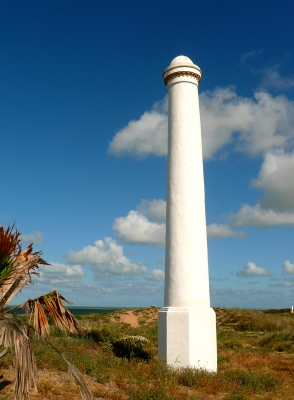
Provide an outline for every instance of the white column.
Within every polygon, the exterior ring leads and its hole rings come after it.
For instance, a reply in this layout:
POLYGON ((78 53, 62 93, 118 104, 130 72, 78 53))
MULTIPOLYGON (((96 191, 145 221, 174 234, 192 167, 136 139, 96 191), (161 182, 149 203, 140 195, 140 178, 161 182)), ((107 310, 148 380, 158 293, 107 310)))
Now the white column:
POLYGON ((164 307, 159 312, 159 357, 165 359, 168 364, 183 367, 203 368, 210 371, 216 371, 217 367, 215 312, 210 307, 207 246, 203 165, 198 90, 198 84, 201 78, 201 70, 188 57, 180 56, 175 58, 164 72, 164 81, 168 88, 168 165, 167 198, 166 251, 165 282, 165 294, 164 307))

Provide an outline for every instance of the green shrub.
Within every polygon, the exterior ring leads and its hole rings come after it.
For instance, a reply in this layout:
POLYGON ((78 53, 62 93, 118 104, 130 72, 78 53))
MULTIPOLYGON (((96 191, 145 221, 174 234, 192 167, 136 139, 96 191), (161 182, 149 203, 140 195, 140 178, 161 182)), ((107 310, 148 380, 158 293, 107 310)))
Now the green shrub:
POLYGON ((142 336, 136 335, 126 336, 118 340, 112 344, 115 355, 119 357, 124 357, 129 359, 133 357, 142 359, 147 360, 151 358, 151 354, 145 349, 149 344, 149 340, 142 336))

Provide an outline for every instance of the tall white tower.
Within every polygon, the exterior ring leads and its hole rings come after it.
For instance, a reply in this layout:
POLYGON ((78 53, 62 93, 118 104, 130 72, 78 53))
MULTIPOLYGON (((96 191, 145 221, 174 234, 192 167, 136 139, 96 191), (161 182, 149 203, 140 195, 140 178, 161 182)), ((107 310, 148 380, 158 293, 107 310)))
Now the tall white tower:
POLYGON ((198 84, 201 78, 201 69, 187 57, 179 56, 172 60, 171 64, 164 72, 163 77, 168 89, 168 164, 167 197, 166 250, 165 281, 165 291, 164 306, 158 313, 159 327, 159 357, 166 360, 168 364, 178 367, 191 367, 204 369, 211 371, 217 371, 216 324, 215 312, 210 305, 207 245, 204 185, 202 148, 198 90, 198 84))

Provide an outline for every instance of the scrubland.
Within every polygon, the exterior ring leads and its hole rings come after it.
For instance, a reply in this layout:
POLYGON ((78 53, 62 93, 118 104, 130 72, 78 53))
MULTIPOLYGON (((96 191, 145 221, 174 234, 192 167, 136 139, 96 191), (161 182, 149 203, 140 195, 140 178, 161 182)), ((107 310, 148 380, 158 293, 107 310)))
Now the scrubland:
MULTIPOLYGON (((149 400, 208 399, 243 400, 248 399, 294 399, 294 314, 278 312, 266 313, 265 312, 234 309, 215 309, 217 316, 218 358, 218 372, 214 374, 190 369, 177 370, 169 368, 157 358, 157 308, 147 308, 138 310, 117 312, 103 315, 95 314, 79 317, 79 321, 86 332, 81 335, 65 334, 52 325, 49 340, 56 347, 78 368, 83 375, 95 399, 149 400), (127 323, 126 315, 133 317, 132 323, 127 323)), ((58 399, 80 399, 79 389, 67 379, 67 367, 59 356, 43 341, 36 338, 34 342, 35 355, 39 372, 38 391, 30 394, 31 399, 49 400, 58 399)), ((0 399, 13 399, 13 389, 14 373, 12 365, 14 357, 12 353, 3 358, 0 367, 0 399)))

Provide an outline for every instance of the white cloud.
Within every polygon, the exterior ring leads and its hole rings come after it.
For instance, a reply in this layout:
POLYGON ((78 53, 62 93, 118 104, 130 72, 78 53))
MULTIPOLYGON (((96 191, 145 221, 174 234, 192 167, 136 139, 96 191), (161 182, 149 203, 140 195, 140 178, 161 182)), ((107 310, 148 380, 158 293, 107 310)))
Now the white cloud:
POLYGON ((289 153, 287 154, 282 151, 278 151, 272 152, 266 154, 260 171, 257 179, 253 181, 253 186, 260 189, 264 190, 265 193, 260 201, 260 206, 266 210, 270 209, 283 212, 294 211, 294 153, 289 153))
POLYGON ((159 156, 165 155, 167 151, 167 118, 166 109, 167 97, 160 103, 156 103, 153 107, 151 111, 147 111, 137 120, 130 121, 127 126, 118 132, 111 141, 107 152, 116 156, 127 155, 134 155, 140 158, 144 157, 150 154, 153 154, 159 156))
POLYGON ((270 273, 265 269, 261 267, 255 266, 257 265, 252 262, 248 262, 246 266, 243 269, 245 270, 239 271, 237 272, 237 276, 242 277, 261 276, 270 276, 270 273))
POLYGON ((142 214, 148 217, 157 222, 165 222, 166 218, 166 201, 159 199, 147 200, 143 199, 139 205, 137 207, 138 211, 142 214))
POLYGON ((226 144, 233 141, 233 134, 238 133, 235 139, 234 146, 235 150, 244 152, 251 155, 257 155, 273 148, 285 146, 288 139, 294 137, 294 102, 283 96, 278 96, 274 97, 265 92, 256 92, 253 99, 238 96, 233 88, 217 88, 211 92, 205 92, 200 95, 200 100, 201 118, 203 133, 203 153, 206 158, 210 158, 221 148, 226 144))
POLYGON ((36 282, 41 282, 39 283, 51 285, 55 287, 60 286, 73 286, 78 283, 80 283, 80 281, 84 276, 84 271, 80 265, 66 265, 59 263, 51 263, 50 265, 40 266, 40 277, 36 279, 36 282))
POLYGON ((67 254, 67 262, 75 264, 88 265, 94 272, 96 278, 103 276, 114 275, 131 276, 147 274, 147 267, 141 263, 133 263, 123 255, 123 246, 118 245, 116 241, 109 237, 102 240, 97 240, 94 246, 88 245, 78 252, 70 251, 67 254))
POLYGON ((26 242, 30 244, 33 243, 37 245, 39 245, 43 244, 43 235, 42 233, 38 231, 34 231, 33 233, 29 234, 22 234, 21 237, 22 241, 26 242))
POLYGON ((294 225, 294 213, 285 213, 277 212, 273 210, 263 210, 259 204, 253 207, 246 204, 241 207, 238 213, 230 217, 230 219, 235 225, 239 227, 246 226, 255 226, 264 228, 273 226, 294 225))
POLYGON ((266 153, 258 177, 252 181, 252 186, 265 192, 257 205, 253 206, 246 204, 242 206, 238 213, 230 217, 231 222, 237 226, 251 226, 264 227, 290 225, 294 225, 294 153, 286 153, 280 149, 275 151, 266 153))
POLYGON ((219 282, 227 281, 230 279, 227 277, 222 277, 216 278, 210 277, 210 281, 214 281, 219 282))
POLYGON ((233 231, 229 226, 221 224, 216 224, 214 223, 207 226, 207 235, 208 239, 222 239, 230 237, 234 237, 243 238, 247 236, 245 232, 239 231, 233 231))
POLYGON ((292 274, 294 274, 294 264, 290 263, 289 259, 288 261, 287 259, 283 264, 284 269, 287 273, 292 274))
POLYGON ((146 274, 144 278, 148 281, 163 282, 165 276, 164 271, 157 269, 155 269, 149 273, 146 274))
MULTIPOLYGON (((146 300, 152 304, 154 304, 154 300, 159 294, 160 302, 163 295, 163 289, 162 284, 157 284, 159 283, 148 281, 150 282, 135 280, 131 282, 123 282, 119 285, 115 284, 110 290, 112 294, 117 296, 117 298, 121 300, 122 296, 129 296, 133 297, 133 296, 137 298, 136 305, 138 301, 138 293, 140 298, 139 301, 145 296, 144 302, 146 305, 146 300)), ((106 292, 109 293, 109 291, 106 292)), ((133 305, 133 300, 132 303, 133 305)))
POLYGON ((285 90, 290 89, 294 87, 294 78, 290 77, 282 77, 278 70, 278 67, 272 67, 274 68, 267 69, 263 71, 263 78, 260 87, 265 88, 272 88, 280 90, 285 90))
POLYGON ((283 287, 290 288, 294 286, 294 281, 292 280, 284 280, 283 282, 274 284, 270 284, 269 287, 283 287))
POLYGON ((294 286, 294 282, 292 281, 287 280, 285 281, 284 282, 284 286, 286 287, 290 287, 294 286))
MULTIPOLYGON (((244 98, 237 95, 234 87, 222 88, 218 87, 212 91, 207 91, 200 94, 200 109, 202 129, 203 151, 204 158, 208 159, 214 157, 217 152, 231 142, 235 151, 241 151, 254 156, 278 147, 286 147, 294 135, 294 102, 282 95, 274 97, 268 93, 263 91, 256 92, 253 98, 244 98)), ((129 122, 129 124, 115 135, 108 149, 110 153, 117 156, 124 155, 134 155, 140 157, 144 157, 151 154, 159 156, 167 154, 167 115, 164 107, 158 107, 146 112, 138 120, 129 122)))
POLYGON ((267 289, 255 288, 249 287, 245 289, 229 288, 211 288, 211 293, 212 301, 223 304, 227 307, 238 307, 242 308, 247 307, 254 307, 258 304, 259 307, 264 308, 272 308, 283 307, 284 303, 289 301, 287 291, 286 293, 280 290, 267 289))
POLYGON ((163 245, 165 242, 165 224, 163 223, 150 222, 147 218, 138 211, 131 210, 126 217, 120 217, 115 219, 113 226, 113 228, 116 232, 119 238, 123 240, 127 243, 137 243, 149 245, 163 245))

